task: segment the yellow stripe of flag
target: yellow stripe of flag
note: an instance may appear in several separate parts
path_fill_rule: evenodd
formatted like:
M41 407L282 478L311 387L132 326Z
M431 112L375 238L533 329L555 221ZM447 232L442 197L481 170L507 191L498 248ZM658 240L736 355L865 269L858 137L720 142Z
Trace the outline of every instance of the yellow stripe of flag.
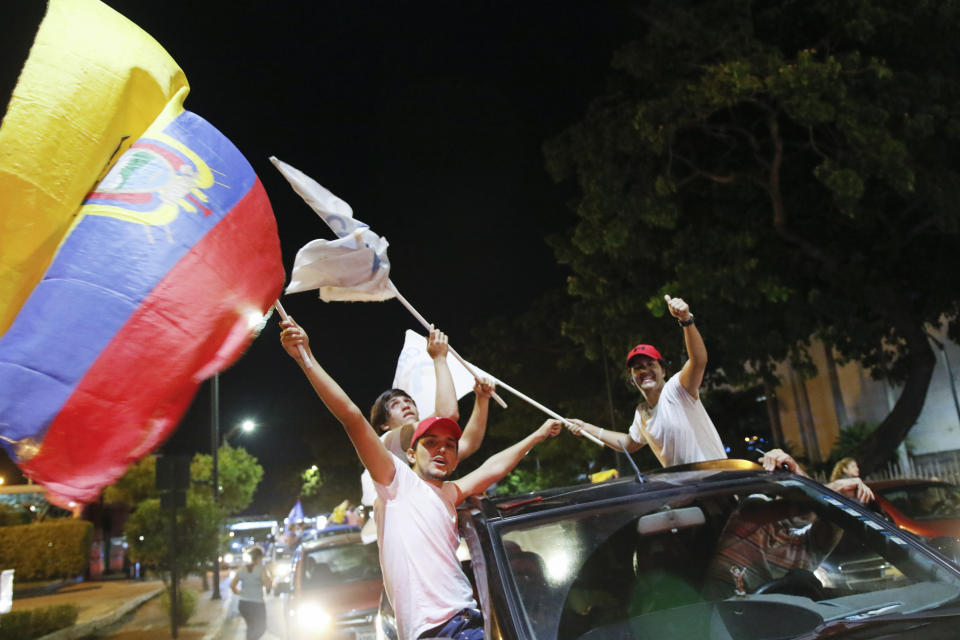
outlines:
M184 73L164 49L143 30L98 0L51 0L0 127L0 336L5 332L50 263L88 191L97 183L117 157L137 140L179 90L184 89L181 100L189 87Z

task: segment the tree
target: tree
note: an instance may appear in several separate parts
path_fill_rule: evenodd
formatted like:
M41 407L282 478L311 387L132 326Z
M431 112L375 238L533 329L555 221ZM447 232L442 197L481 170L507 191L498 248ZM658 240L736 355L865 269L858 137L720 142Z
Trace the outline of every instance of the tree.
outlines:
M322 465L313 464L298 474L298 496L306 513L329 512L346 498L355 504L359 503L361 494L361 485L360 476L364 469L356 456L334 455L323 455L318 453L315 459L322 459Z
M578 300L564 332L584 345L595 345L599 335L669 336L662 297L665 293L689 299L710 347L712 382L773 383L773 363L787 359L810 371L806 345L814 335L839 352L842 361L857 360L879 377L904 385L898 401L858 456L867 471L889 457L920 414L935 361L924 327L946 320L952 340L959 338L957 285L960 109L960 73L957 69L960 2L835 0L769 2L742 0L690 1L654 0L638 10L645 20L636 40L617 51L609 90L591 104L583 120L546 144L547 165L556 179L578 180L577 224L567 236L552 239L558 259L573 269L567 291Z
M237 513L247 508L251 503L256 490L263 476L263 469L254 456L241 447L234 447L225 441L218 449L218 479L220 487L218 498L218 503L225 513L230 514ZM191 477L198 489L204 487L203 491L209 494L212 475L212 456L205 454L196 454L191 463Z
M264 472L255 458L242 448L235 448L225 443L218 450L218 474L220 482L220 496L217 504L213 503L211 487L212 457L205 454L196 454L191 461L191 485L187 492L186 506L177 510L177 567L182 575L200 569L213 557L218 545L225 515L243 510L249 505ZM125 474L104 491L104 502L125 502L134 508L124 528L132 560L140 562L147 568L169 570L169 545L170 513L162 508L155 483L156 457L151 455L142 459L128 469Z

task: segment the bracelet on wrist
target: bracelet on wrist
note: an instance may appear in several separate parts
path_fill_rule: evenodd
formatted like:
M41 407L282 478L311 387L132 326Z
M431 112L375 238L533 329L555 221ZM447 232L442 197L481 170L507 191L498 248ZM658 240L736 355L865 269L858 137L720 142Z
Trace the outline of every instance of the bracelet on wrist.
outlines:
M690 326L695 323L695 319L693 314L689 314L688 320L678 320L679 326L684 327Z

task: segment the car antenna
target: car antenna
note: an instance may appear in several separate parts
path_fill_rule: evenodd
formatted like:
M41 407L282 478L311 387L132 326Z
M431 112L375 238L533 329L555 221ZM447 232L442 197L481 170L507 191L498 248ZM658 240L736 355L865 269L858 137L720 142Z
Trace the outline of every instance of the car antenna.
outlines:
M636 474L635 478L638 483L644 483L645 480L637 465L628 452L625 446L622 441L619 443L622 451L634 469Z

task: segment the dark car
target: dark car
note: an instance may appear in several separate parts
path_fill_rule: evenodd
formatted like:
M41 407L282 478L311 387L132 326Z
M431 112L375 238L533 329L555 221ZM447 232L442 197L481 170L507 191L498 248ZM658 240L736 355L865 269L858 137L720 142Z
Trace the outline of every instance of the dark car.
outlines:
M953 638L960 627L960 571L944 558L873 513L813 481L784 472L767 473L751 462L732 460L678 467L600 484L555 489L504 499L471 499L460 511L460 529L470 549L473 577L489 638L519 639L734 638L896 637Z
M374 640L376 633L374 622L382 588L382 577L379 564L378 549L375 544L363 544L358 532L345 532L302 543L295 552L291 586L285 605L288 638L295 639L319 638L335 640Z

